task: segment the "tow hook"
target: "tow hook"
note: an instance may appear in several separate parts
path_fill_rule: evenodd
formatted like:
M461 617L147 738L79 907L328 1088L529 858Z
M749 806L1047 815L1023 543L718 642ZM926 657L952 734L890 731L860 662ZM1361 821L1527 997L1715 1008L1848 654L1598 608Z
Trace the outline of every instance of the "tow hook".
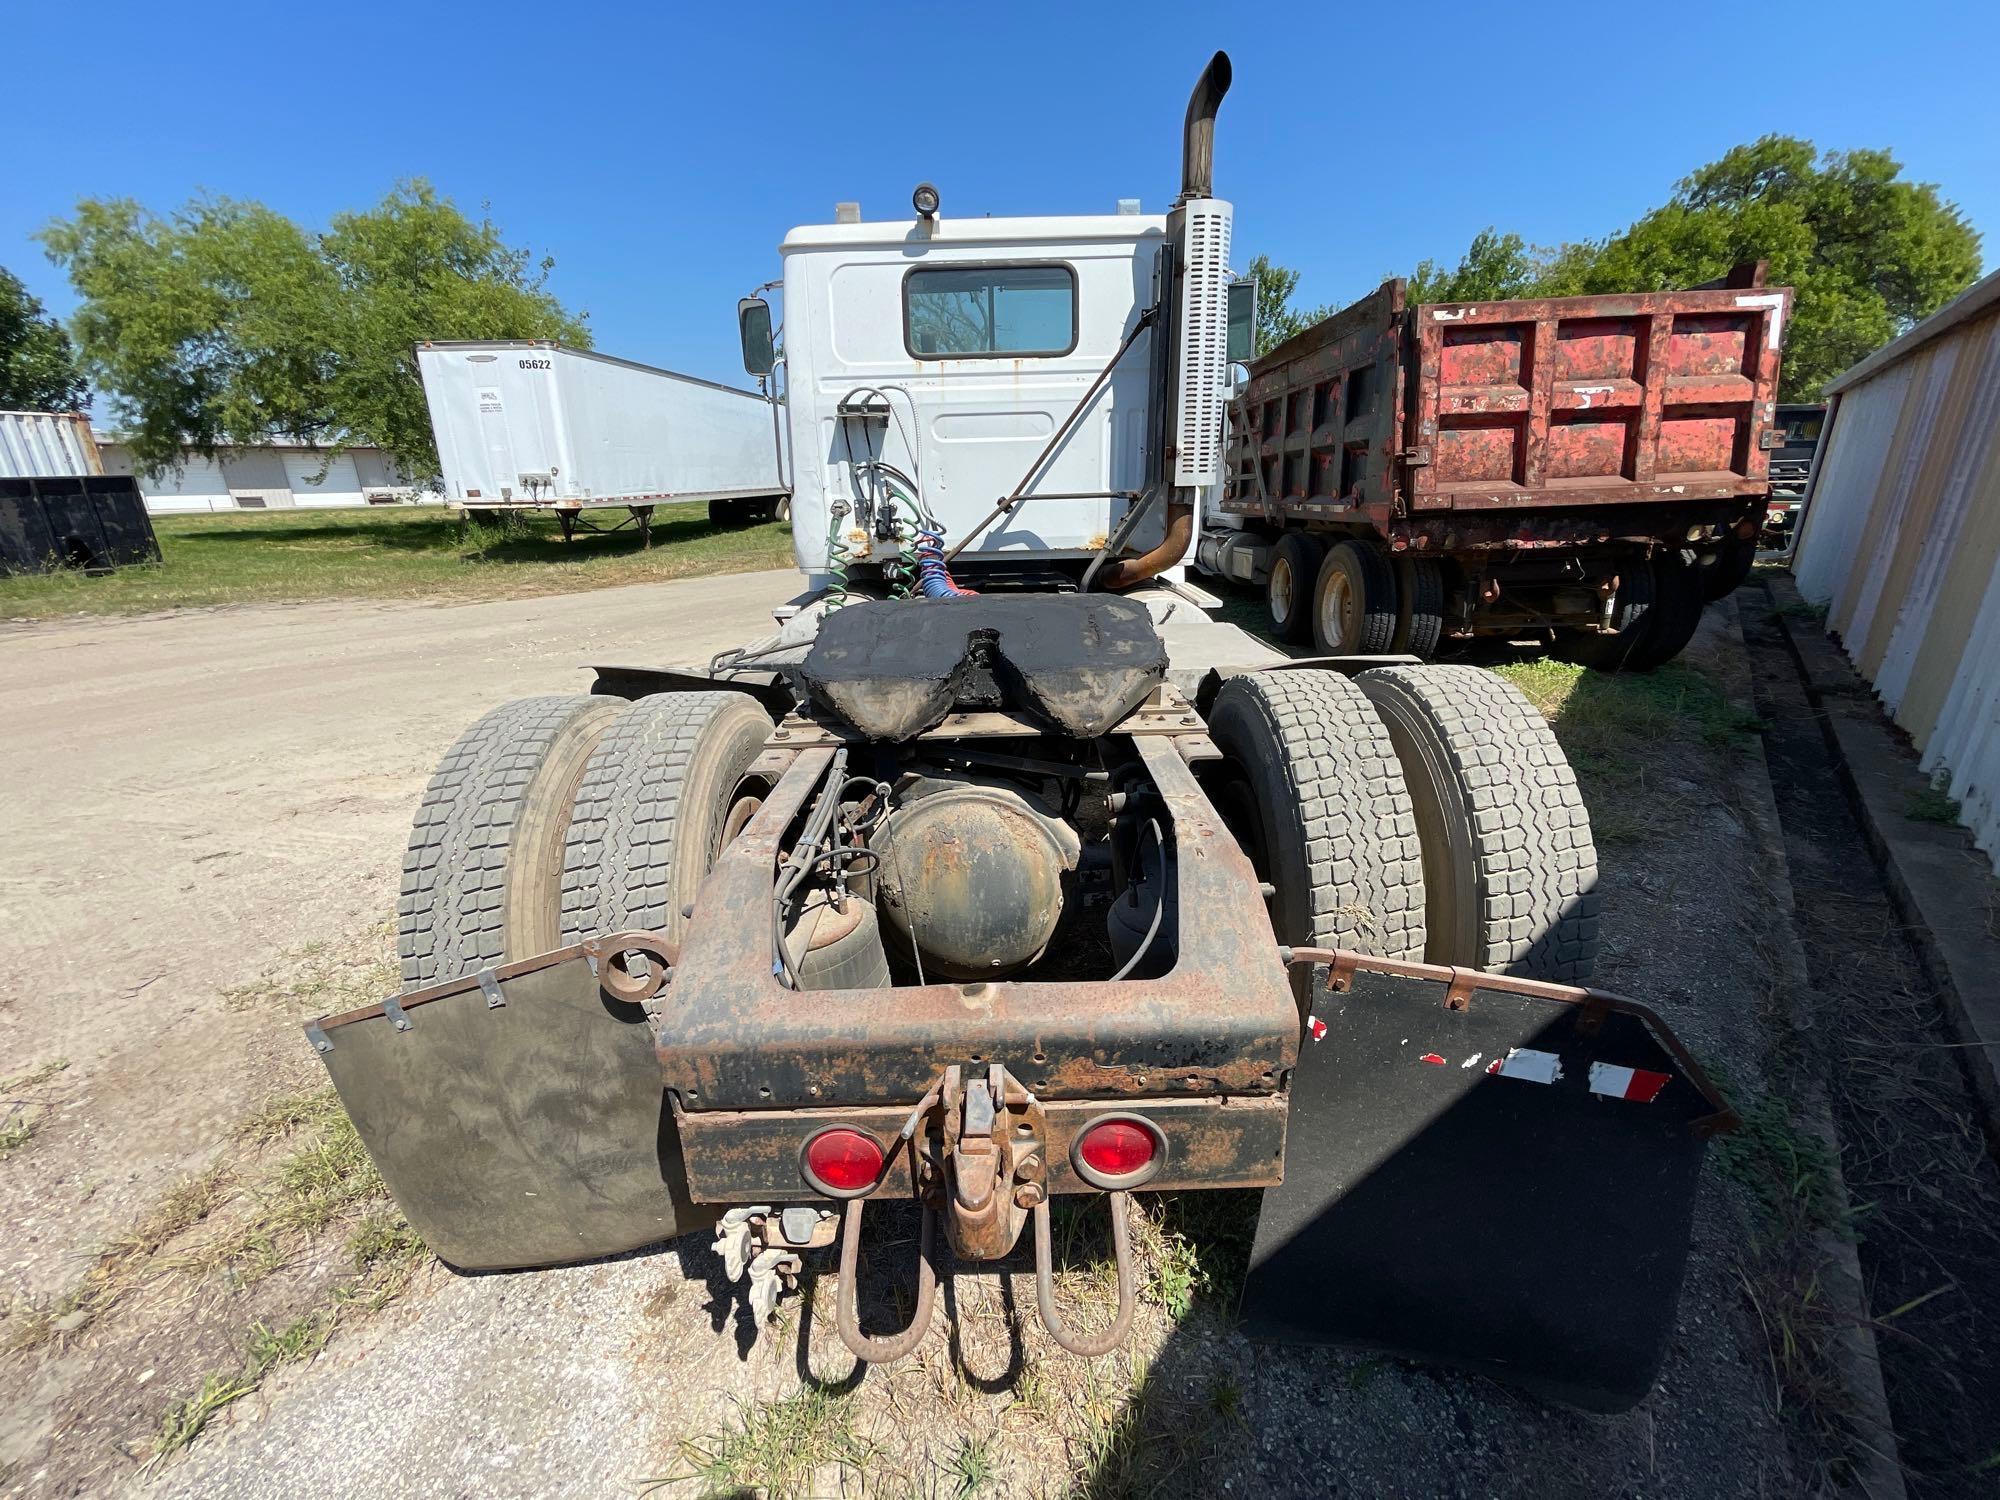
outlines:
M1046 1329L1059 1346L1078 1357L1099 1357L1122 1345L1128 1335L1136 1304L1136 1282L1131 1262L1128 1218L1130 1197L1125 1190L1110 1190L1104 1194L1110 1214L1118 1290L1117 1316L1109 1326L1095 1334L1078 1334L1069 1328L1058 1313L1054 1293L1050 1217L1050 1208L1045 1199L1033 1207L1037 1304Z
M944 1153L947 1183L947 1234L955 1253L963 1258L989 1261L1005 1257L1017 1243L1031 1208L1045 1197L1045 1121L1039 1101L998 1063L968 1077L958 1066L947 1070L940 1093L944 1116Z

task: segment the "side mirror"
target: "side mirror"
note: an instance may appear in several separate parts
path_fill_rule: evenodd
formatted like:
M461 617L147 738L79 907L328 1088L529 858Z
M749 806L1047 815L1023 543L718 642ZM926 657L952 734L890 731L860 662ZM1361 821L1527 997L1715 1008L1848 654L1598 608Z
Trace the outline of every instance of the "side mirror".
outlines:
M739 300L738 314L744 369L751 376L766 377L772 372L776 362L770 306L761 297L747 297Z
M1226 358L1233 363L1246 363L1254 357L1258 285L1255 278L1244 278L1232 282L1228 288Z

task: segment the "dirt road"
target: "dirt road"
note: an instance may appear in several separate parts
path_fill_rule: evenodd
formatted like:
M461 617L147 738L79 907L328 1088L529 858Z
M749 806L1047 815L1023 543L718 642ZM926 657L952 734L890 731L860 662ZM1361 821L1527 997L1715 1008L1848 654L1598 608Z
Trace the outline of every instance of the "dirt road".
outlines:
M1710 1173L1678 1336L1659 1390L1634 1414L1604 1420L1543 1407L1482 1382L1343 1354L1252 1350L1217 1316L1148 1309L1135 1349L1091 1365L1050 1354L1031 1314L1031 1278L960 1273L925 1350L896 1368L863 1371L832 1338L824 1290L753 1346L707 1247L697 1242L589 1266L518 1276L429 1276L406 1298L342 1331L316 1360L287 1367L215 1421L188 1453L149 1477L138 1471L168 1383L137 1344L117 1362L83 1365L68 1351L0 1363L0 1491L97 1493L127 1483L153 1494L606 1495L669 1473L721 1491L789 1456L819 1494L859 1472L886 1493L1220 1493L1760 1495L1795 1492L1804 1475L1766 1396L1763 1351L1737 1279L1738 1207ZM1 1296L52 1294L182 1172L194 1169L278 1081L311 1074L293 1017L240 1001L277 958L325 939L336 956L382 951L410 810L434 760L470 718L504 697L584 687L587 660L690 661L758 633L793 576L760 574L557 598L443 608L319 605L20 630L0 636L0 772L14 793L0 856L0 1073L66 1057L64 1101L35 1141L0 1167L0 1215L10 1227ZM1755 1086L1763 934L1751 929L1768 860L1715 757L1697 744L1652 787L1647 825L1604 847L1607 949L1600 982L1653 1000L1702 1056L1725 1057ZM148 1308L157 1348L176 1335L174 1305ZM1697 656L1734 649L1712 618Z
M0 1221L10 1225L3 1275L16 1295L47 1294L74 1274L74 1254L130 1217L134 1203L186 1165L267 1088L271 1046L292 1049L292 1039L245 1022L224 997L269 972L276 958L317 942L343 942L391 914L411 809L439 755L474 716L509 696L588 689L588 661L690 661L769 629L771 608L796 590L796 573L768 572L565 596L446 607L356 602L245 609L0 629L0 786L7 788L4 847L0 847L0 1077L65 1057L81 1091L67 1101L62 1126L0 1173Z

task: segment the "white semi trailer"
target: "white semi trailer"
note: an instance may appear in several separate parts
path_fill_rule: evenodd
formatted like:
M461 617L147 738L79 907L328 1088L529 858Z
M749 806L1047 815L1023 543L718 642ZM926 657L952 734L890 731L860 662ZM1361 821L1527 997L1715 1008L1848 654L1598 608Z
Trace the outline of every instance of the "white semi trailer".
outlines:
M653 506L669 502L707 502L711 519L720 525L784 515L787 500L782 424L764 396L677 373L544 341L440 342L419 344L416 354L437 442L449 506L475 512L553 511L568 539L586 508L625 507L640 531L648 539Z

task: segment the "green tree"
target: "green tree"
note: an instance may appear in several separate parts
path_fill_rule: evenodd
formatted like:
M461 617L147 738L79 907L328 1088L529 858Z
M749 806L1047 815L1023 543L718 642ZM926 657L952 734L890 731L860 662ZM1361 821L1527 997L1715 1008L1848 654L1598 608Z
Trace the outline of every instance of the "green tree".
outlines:
M114 419L129 437L136 462L152 473L178 465L184 443L205 455L287 433L320 445L329 457L359 442L383 447L411 479L434 478L439 467L412 350L420 339L552 339L586 348L590 340L582 318L568 313L544 285L552 263L508 246L490 220L472 221L424 182L401 183L374 209L337 216L324 234L313 234L262 205L219 198L195 200L163 221L129 200L87 200L40 235L53 261L65 267L83 302L72 323L89 373L111 396Z
M1255 336L1255 354L1259 356L1327 316L1334 310L1330 305L1307 309L1294 310L1288 305L1300 278L1299 272L1272 263L1267 256L1260 254L1251 261L1246 274L1257 281L1259 287Z
M1517 234L1500 234L1491 226L1477 234L1456 267L1448 270L1429 258L1421 261L1408 279L1406 298L1409 303L1452 303L1486 301L1547 294L1545 289L1567 257L1576 254L1579 246L1553 251L1531 247Z
M1980 267L1980 237L1934 185L1903 181L1900 164L1886 151L1818 152L1810 141L1771 135L1731 151L1682 180L1670 201L1606 240L1536 251L1515 236L1482 231L1454 272L1424 261L1412 277L1411 300L1457 301L1528 295L1577 295L1685 288L1718 279L1740 263L1767 260L1769 284L1793 286L1797 295L1784 349L1782 396L1809 400L1833 376L1937 309L1976 280Z
M70 339L17 277L0 267L0 410L81 411L89 399Z

